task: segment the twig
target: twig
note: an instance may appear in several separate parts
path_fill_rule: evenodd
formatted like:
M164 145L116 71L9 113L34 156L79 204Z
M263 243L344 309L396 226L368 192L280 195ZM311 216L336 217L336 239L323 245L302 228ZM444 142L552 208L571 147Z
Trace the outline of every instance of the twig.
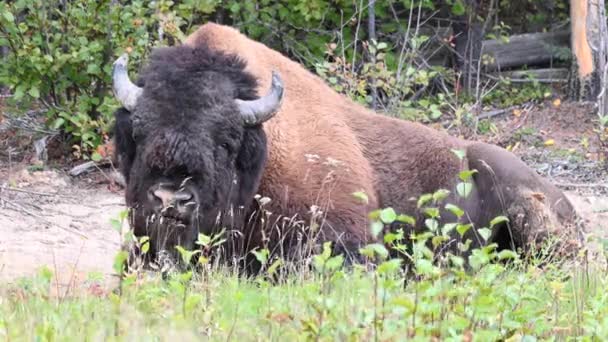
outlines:
M21 205L14 203L10 201L5 198L0 198L5 204L12 206L13 210L19 211L36 218L40 219L47 224L49 224L56 227L69 232L74 233L85 239L89 239L87 236L80 232L67 227L65 227L50 221L43 217L30 211Z
M501 109L497 109L482 113L476 118L480 119L484 119L494 117L500 115L501 115L516 108L517 107L514 106L510 107Z
M84 249L85 241L82 241L82 243L77 257L73 266L72 267L72 273L69 280L63 297L62 300L66 298L69 294L70 290L76 287L75 282L75 278L78 265L79 262L82 255L83 249Z
M567 83L568 79L556 78L519 78L503 77L499 77L489 74L485 74L484 76L492 80L497 81L507 81L513 83L536 83L534 82L543 83Z
M565 187L586 188L592 188L596 187L601 188L608 188L608 183L553 183L557 186L560 187Z
M354 74L356 66L357 46L358 39L360 26L361 24L361 20L363 12L363 0L360 0L359 8L355 11L358 11L359 15L357 22L355 33L354 42L353 55L351 68L352 66L352 71Z
M54 197L63 197L67 198L76 199L76 197L67 196L67 195L49 193L32 191L28 190L11 187L3 186L5 187L0 187L0 189L4 191L4 190L14 192L25 193L33 195L43 196Z
M74 177L86 172L94 168L98 168L98 170L100 166L105 166L111 163L110 162L109 160L104 160L99 162L91 161L89 161L74 167L68 172L69 175Z
M376 40L375 14L375 0L369 0L368 5L368 40L373 44ZM372 99L371 106L372 110L376 110L377 107L378 95L376 84L376 79L373 75L370 80L371 86L371 93ZM372 65L376 65L376 51L369 54L370 61Z

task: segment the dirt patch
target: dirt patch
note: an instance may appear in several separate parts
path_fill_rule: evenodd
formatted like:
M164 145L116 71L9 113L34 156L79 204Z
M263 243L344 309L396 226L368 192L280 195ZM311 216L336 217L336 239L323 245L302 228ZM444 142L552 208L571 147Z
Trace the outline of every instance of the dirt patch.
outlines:
M541 104L524 106L510 110L499 116L492 118L491 122L496 130L483 134L467 134L468 137L495 144L511 150L536 171L563 189L591 196L608 196L608 147L600 141L598 133L598 120L593 103L564 102L557 98Z
M118 217L120 212L125 209L123 196L119 193L109 191L106 187L95 185L88 187L75 183L61 172L52 171L30 172L24 169L8 177L8 181L0 185L0 250L0 281L11 281L20 277L33 275L43 266L49 267L57 276L57 289L64 291L76 284L83 284L88 279L107 284L115 280L112 269L113 258L120 247L120 234L113 227L110 221Z

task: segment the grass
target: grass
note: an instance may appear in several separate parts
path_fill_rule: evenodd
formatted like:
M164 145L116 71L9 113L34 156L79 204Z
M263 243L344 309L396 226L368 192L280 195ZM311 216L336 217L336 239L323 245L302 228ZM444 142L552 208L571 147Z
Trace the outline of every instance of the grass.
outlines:
M605 271L593 268L593 264L582 262L566 265L549 264L541 267L515 259L505 263L492 258L493 252L486 249L472 253L480 260L470 272L456 265L439 266L417 259L410 275L406 277L396 259L386 259L375 271L358 266L347 269L341 266L341 257L316 256L312 270L282 276L271 282L263 275L253 278L240 277L222 267L193 274L189 272L176 274L164 280L156 275L133 275L124 279L120 291L101 291L93 278L87 291L60 299L52 295L52 273L44 268L37 277L23 279L17 284L3 287L0 296L0 338L8 341L171 340L271 340L275 341L328 340L352 341L365 340L385 341L414 340L426 341L433 338L452 341L533 340L565 340L574 337L587 341L608 339L608 278Z

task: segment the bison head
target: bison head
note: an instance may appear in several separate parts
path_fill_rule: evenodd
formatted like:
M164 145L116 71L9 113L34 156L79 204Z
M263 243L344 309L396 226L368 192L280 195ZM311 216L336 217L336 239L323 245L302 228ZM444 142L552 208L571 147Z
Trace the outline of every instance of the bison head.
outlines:
M267 95L259 98L256 94L256 79L244 70L246 64L236 56L216 52L204 47L193 48L184 46L158 49L152 53L148 66L142 71L137 85L130 81L127 71L127 58L125 54L114 63L113 86L115 95L123 107L116 112L115 137L116 149L122 172L127 182L126 201L131 210L130 222L136 236L150 236L149 256L156 257L162 253L176 258L175 246L179 245L187 249L192 249L199 233L211 234L229 222L234 223L237 211L244 212L254 196L260 180L266 158L266 137L261 125L275 115L280 106L283 94L283 86L279 75L273 71L271 88Z

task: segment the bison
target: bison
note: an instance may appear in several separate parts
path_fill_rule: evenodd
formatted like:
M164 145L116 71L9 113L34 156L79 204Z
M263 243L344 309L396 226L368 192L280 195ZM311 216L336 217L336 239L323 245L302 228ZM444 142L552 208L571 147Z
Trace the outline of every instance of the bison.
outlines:
M328 241L356 260L359 248L374 239L369 230L369 213L377 208L390 207L401 213L416 213L416 197L442 189L452 190L447 201L458 205L467 213L464 220L478 227L487 226L492 218L504 214L509 220L493 227L489 241L497 243L500 248L526 248L553 235L577 236L574 207L559 189L537 174L513 154L499 147L484 143L459 139L420 124L377 114L335 92L319 78L297 63L230 27L209 23L202 26L180 46L156 48L135 84L128 77L126 54L114 62L113 87L115 95L122 105L115 113L115 145L121 169L126 181L126 202L130 210L130 224L136 236L150 236L149 256L176 255L175 246L193 250L199 232L208 235L227 228L225 247L231 256L247 254L254 249L264 247L294 256L298 247L310 242L310 229L314 230L315 244ZM473 189L465 199L454 194L461 169L478 170L472 177ZM449 211L441 210L442 222L457 220ZM417 223L410 231L424 229L419 213ZM480 244L473 229L465 236ZM356 192L366 193L366 202L352 195ZM462 161L453 150L465 151Z

